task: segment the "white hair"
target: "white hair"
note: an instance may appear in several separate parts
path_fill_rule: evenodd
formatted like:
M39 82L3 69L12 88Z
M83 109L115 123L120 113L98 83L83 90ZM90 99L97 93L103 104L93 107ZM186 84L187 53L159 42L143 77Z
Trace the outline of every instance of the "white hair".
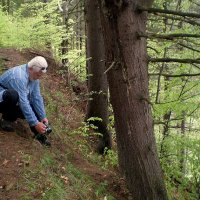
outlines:
M41 56L37 56L35 57L31 60L28 62L28 68L32 68L36 71L38 71L38 69L40 69L44 67L47 68L48 66L47 62L45 58ZM46 68L45 70L42 72L46 72Z

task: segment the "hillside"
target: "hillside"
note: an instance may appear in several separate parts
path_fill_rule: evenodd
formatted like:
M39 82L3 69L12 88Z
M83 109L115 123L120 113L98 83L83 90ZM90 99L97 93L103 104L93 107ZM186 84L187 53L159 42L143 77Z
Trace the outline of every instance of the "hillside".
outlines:
M48 117L53 128L53 132L49 137L52 144L52 148L46 148L40 145L37 141L33 140L28 125L22 120L18 120L15 124L15 132L9 133L0 130L0 200L19 200L23 199L46 200L74 200L78 199L89 200L103 199L111 200L115 199L120 200L130 199L125 186L124 180L118 176L117 170L103 168L105 160L96 154L88 142L88 138L82 136L80 127L84 117L83 108L86 103L79 101L78 97L67 87L65 86L64 81L56 72L57 67L50 55L46 53L42 55L47 57L48 62L50 63L49 72L42 81L42 92L44 96ZM0 49L0 66L3 71L7 68L25 63L31 58L40 53L28 50L23 52L13 49Z

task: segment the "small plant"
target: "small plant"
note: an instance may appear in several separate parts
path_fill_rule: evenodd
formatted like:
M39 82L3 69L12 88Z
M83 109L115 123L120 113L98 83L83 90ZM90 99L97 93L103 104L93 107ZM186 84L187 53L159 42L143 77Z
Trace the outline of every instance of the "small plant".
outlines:
M118 156L116 151L114 150L106 150L105 159L104 167L107 168L111 167L116 168L118 165Z
M93 125L94 124L90 122L95 121L102 121L102 119L97 117L92 117L88 119L87 120L86 122L82 122L82 126L80 127L71 134L77 135L76 134L80 135L84 137L89 137L91 132L91 130L97 130L97 126ZM96 135L101 136L101 134L97 132L92 132L93 135Z
M115 200L115 198L111 195L107 195L106 193L108 185L107 181L103 181L105 182L100 183L97 188L95 194L97 199L102 199L105 200L103 199L110 200Z

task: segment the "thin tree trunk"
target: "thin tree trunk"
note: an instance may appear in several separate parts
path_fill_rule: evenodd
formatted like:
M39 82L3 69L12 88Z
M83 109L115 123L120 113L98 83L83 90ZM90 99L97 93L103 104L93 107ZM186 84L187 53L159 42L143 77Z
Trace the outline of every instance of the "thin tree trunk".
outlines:
M100 13L97 1L91 0L86 0L86 24L87 46L87 58L90 58L87 63L88 81L88 91L90 94L87 109L86 119L93 117L97 117L102 119L102 121L95 120L90 122L98 128L97 131L103 135L100 138L100 142L98 146L98 152L103 154L107 147L109 150L111 147L111 137L110 133L107 128L108 120L108 87L107 78L104 73L105 69L105 55L104 44L101 25L100 18Z
M182 177L184 178L186 170L186 165L185 154L186 156L185 146L183 145L181 146L180 157L180 170L182 173ZM185 134L185 112L183 112L183 120L181 122L181 135L184 142Z
M104 29L104 40L106 48L106 61L111 101L113 107L115 119L117 142L119 157L119 163L126 178L130 192L132 193L133 199L142 200L146 199L153 200L163 200L167 199L167 196L164 184L163 177L156 149L155 140L152 127L152 117L149 104L148 82L146 40L137 38L137 33L141 32L145 33L146 27L147 16L145 12L138 13L133 9L136 2L132 0L128 1L123 0L118 3L114 0L104 1L104 4L99 0L102 10L102 22ZM147 5L151 1L146 1Z
M61 43L61 55L64 56L66 55L68 51L68 47L69 43L67 36L68 27L67 23L68 9L68 4L66 0L63 0L62 3L62 7L61 5L60 10L62 14L62 25L66 27L66 33L64 37L63 35L63 39ZM66 76L65 74L66 80L66 84L69 84L70 80L69 75L69 69L67 65L68 65L68 59L66 58L62 58L62 66L64 70L65 68L66 72Z

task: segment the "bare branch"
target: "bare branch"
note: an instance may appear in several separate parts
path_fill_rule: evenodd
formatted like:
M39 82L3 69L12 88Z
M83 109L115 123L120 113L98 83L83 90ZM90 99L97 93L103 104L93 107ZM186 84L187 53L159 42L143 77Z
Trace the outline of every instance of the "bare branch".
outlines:
M200 6L200 4L192 0L189 0L189 1L198 6Z
M147 46L147 49L150 49L154 51L158 54L159 54L159 51L156 49L150 46Z
M138 11L148 11L148 13L155 13L153 14L162 13L176 15L178 16L185 17L200 18L200 14L196 13L183 12L171 10L167 10L156 8L146 8L140 7L139 6Z
M181 46L196 52L199 52L200 54L200 50L195 49L189 46L179 42L177 44Z
M194 88L200 84L199 82L193 85L193 86L182 92L181 96L185 95L188 91L189 92ZM179 96L180 96L180 95L179 94Z
M200 69L200 67L197 65L193 63L192 65L198 69Z
M188 23L188 24L200 26L200 23L194 20L186 18L187 17L179 17L171 16L166 14L162 14L160 13L155 16L171 19L173 20L182 21Z
M185 76L189 77L192 76L190 77L195 76L200 76L200 73L194 74L181 74L171 75L173 74L169 75L171 74L167 74L153 73L149 73L150 76L159 76L160 75L166 77L185 77Z
M152 63L157 62L172 62L181 63L185 63L194 64L192 63L200 64L200 58L194 59L185 59L171 58L149 58L149 62L154 62Z
M175 38L181 38L185 37L190 38L188 37L196 38L200 38L200 34L185 34L181 33L167 34L161 34L149 33L145 34L141 33L138 33L138 37L153 38L165 39L169 40L173 40Z

